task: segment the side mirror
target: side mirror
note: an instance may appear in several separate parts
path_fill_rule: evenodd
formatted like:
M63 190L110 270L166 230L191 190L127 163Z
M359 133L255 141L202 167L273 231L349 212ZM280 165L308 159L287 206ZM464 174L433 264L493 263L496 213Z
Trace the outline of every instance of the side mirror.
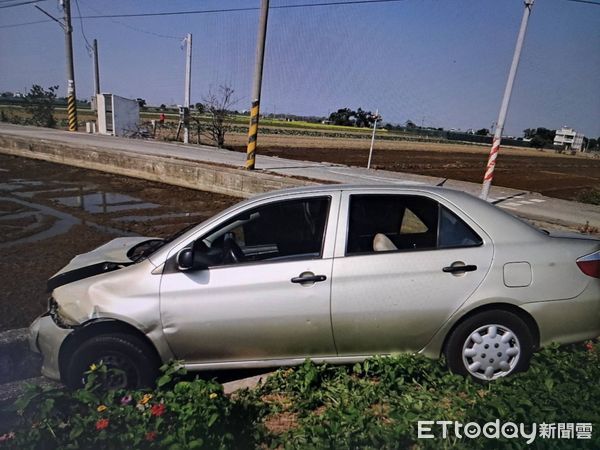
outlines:
M193 269L193 250L189 248L185 248L179 252L177 256L177 266L180 271L187 271Z
M203 270L207 269L208 265L202 256L199 252L194 252L193 248L183 248L177 255L177 266L180 271Z

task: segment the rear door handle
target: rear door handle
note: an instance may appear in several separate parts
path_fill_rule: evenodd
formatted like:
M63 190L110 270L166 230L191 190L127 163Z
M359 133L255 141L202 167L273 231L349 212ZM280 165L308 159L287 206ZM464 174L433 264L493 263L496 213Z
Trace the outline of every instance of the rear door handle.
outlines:
M449 266L442 268L443 272L448 273L453 273L470 272L478 270L476 265L456 265L454 266Z
M310 275L308 276L301 276L292 278L291 281L293 283L310 283L326 281L327 277L324 275Z

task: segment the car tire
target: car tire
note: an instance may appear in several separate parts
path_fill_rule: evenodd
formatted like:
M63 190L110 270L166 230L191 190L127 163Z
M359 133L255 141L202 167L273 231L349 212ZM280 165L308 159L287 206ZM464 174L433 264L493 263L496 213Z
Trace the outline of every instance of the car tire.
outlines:
M109 369L119 369L108 373L101 382L106 389L136 389L153 386L158 375L159 362L154 349L139 337L123 333L115 333L95 336L85 341L76 348L68 362L64 381L67 386L74 389L80 388L85 385L86 378L85 373L89 371L92 365L104 364Z
M533 352L534 344L532 334L523 320L516 314L502 310L491 310L480 313L468 318L462 322L453 330L448 339L445 348L445 354L449 369L454 373L469 376L480 382L486 382L527 369Z

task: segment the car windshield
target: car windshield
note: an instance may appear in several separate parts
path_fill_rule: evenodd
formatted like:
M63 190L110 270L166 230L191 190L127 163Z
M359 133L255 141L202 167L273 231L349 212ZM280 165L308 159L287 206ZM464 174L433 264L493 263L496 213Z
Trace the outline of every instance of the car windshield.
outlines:
M134 263L138 263L146 259L151 255L168 243L173 241L185 233L199 224L199 223L193 223L186 226L164 239L151 239L135 246L129 251L128 256Z

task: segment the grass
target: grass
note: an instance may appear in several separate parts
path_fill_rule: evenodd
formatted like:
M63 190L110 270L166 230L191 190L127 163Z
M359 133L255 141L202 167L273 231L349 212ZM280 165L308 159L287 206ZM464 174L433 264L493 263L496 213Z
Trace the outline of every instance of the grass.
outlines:
M596 205L600 205L600 189L593 188L579 193L577 197L577 201L590 204Z
M600 448L600 345L589 342L585 345L547 348L534 356L530 369L526 372L485 385L449 373L442 362L405 354L385 358L377 357L353 366L316 365L308 361L299 367L278 370L258 389L240 391L230 396L224 396L220 384L207 380L178 381L178 365L168 366L152 392L101 392L91 381L85 389L71 393L60 390L33 389L16 404L23 417L22 424L3 442L6 448L166 448L170 449L197 448L359 449L522 448L526 446L526 437L472 438L452 435L443 439L440 429L432 429L434 439L418 439L418 422L422 420L485 424L494 422L524 424L528 433L541 424L585 424L593 429L589 439L552 439L536 436L532 448ZM101 368L90 374L94 377L102 376Z

